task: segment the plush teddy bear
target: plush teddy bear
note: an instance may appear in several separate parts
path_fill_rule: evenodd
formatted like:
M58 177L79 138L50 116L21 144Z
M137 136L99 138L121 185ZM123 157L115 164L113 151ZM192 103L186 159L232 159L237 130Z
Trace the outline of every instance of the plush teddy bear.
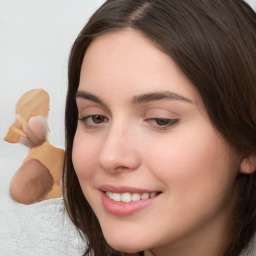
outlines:
M57 148L52 145L47 140L48 127L47 124L47 118L49 110L49 96L47 92L42 89L34 89L25 93L19 100L16 105L16 117L14 122L10 127L4 139L6 141L10 143L21 143L29 147L30 150L23 163L14 175L10 184L10 195L17 202L25 204L30 204L48 199L60 197L61 195L61 187L60 183L64 160L64 153L63 149Z

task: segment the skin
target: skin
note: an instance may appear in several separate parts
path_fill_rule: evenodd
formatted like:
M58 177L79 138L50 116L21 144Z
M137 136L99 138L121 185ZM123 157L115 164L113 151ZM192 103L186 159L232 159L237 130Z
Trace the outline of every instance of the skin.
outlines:
M210 121L200 96L195 88L179 69L171 58L160 50L147 38L135 31L127 29L104 34L96 38L89 47L83 60L77 97L79 120L73 146L73 163L83 192L98 218L106 240L114 248L121 251L132 252L147 250L154 255L193 256L218 256L222 254L229 236L231 213L233 206L236 176L240 168L240 162L228 144L216 130ZM107 184L118 188L127 187L161 193L144 208L127 216L118 216L109 212L103 205L101 187ZM154 95L146 99L140 96L157 92L162 92L158 99ZM171 97L165 95L172 93Z

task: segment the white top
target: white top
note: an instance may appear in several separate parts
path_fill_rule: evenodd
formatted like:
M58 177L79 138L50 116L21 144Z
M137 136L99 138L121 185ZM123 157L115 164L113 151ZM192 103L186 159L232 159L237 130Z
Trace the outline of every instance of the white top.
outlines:
M0 255L13 256L65 256L81 256L83 253L85 244L82 240L71 222L64 212L63 201L61 198L48 200L30 205L19 204L8 198L4 201L1 197L0 206Z

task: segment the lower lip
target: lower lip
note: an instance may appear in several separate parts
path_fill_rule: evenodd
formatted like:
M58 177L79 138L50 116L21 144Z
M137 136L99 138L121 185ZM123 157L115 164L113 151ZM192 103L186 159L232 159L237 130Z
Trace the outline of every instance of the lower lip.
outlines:
M153 197L148 199L136 201L128 202L129 203L122 202L118 202L111 200L103 191L102 193L102 201L105 208L108 212L114 215L121 216L129 216L134 214L140 211L151 204L158 196Z

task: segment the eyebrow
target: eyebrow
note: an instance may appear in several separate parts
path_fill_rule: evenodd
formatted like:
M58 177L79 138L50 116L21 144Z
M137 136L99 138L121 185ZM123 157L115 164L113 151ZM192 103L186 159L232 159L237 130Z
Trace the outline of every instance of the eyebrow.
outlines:
M181 95L177 94L173 92L167 91L161 91L159 92L155 92L139 95L134 97L132 101L135 104L145 103L155 101L163 100L167 100L182 101L188 103L193 103L193 101L192 100Z
M80 91L78 90L76 94L76 98L80 98L88 100L99 104L107 108L107 104L102 100L98 97L95 95L89 93L85 91Z
M154 101L167 100L181 101L186 103L190 103L193 104L193 101L181 95L168 91L158 91L160 92L155 92L143 94L136 96L133 97L132 102L134 104L140 104ZM108 108L106 103L98 97L97 96L87 92L78 90L76 94L76 98L82 98L99 104L107 108Z

